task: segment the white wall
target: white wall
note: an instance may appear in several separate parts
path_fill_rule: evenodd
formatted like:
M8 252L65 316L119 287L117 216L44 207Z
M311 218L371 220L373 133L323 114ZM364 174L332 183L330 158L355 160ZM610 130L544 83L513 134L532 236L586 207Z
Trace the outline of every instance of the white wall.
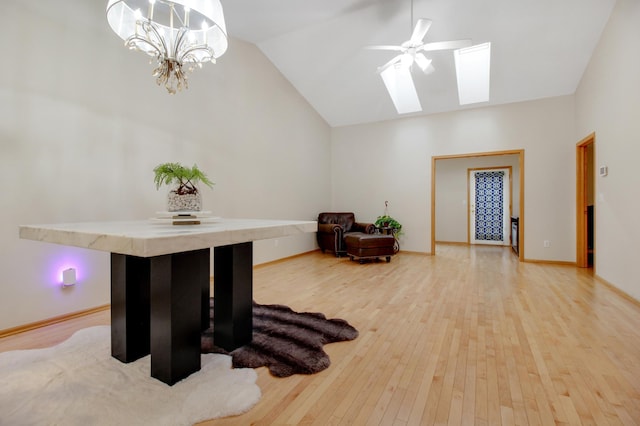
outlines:
M216 184L213 190L204 187L204 208L220 216L316 220L317 213L330 204L330 128L256 47L231 38L229 51L214 65L208 65L190 75L188 90L173 96L155 84L148 58L140 53L128 51L106 25L104 2L65 1L66 14L43 16L27 2L12 0L3 2L3 26L0 30L0 48L6 60L0 70L0 181L4 183L0 227L0 330L109 303L109 254L18 239L18 225L27 224L103 220L145 219L165 208L166 188L155 191L152 168L161 162L178 161L190 165L196 162ZM311 234L256 243L253 263L259 263L315 249L315 235ZM58 270L74 265L78 271L78 286L62 290L57 282ZM93 21L99 23L93 29L85 24ZM87 21L75 19L81 14Z
M510 198L512 207L511 216L519 217L520 184L519 155L504 155L442 159L436 160L436 242L455 242L468 243L468 170L475 168L494 168L511 167L511 179L512 185Z
M577 127L578 140L595 131L595 166L607 165L609 170L608 176L595 178L595 273L635 298L640 300L640 281L637 272L640 236L639 214L640 208L638 163L640 159L640 51L637 44L640 39L640 3L636 0L618 0L576 93Z
M635 191L640 179L635 171L639 156L640 64L636 41L640 39L640 4L635 0L619 0L575 96L331 129L254 46L232 39L230 49L217 63L192 74L188 91L171 97L154 84L147 58L138 53L128 52L104 22L104 3L68 0L58 17L41 15L35 1L8 0L3 3L3 26L0 32L0 50L7 59L0 71L0 181L5 184L0 225L0 330L109 302L108 254L17 239L18 224L121 219L145 219L164 206L165 191L154 190L151 168L162 161L196 162L218 185L205 192L204 207L221 216L308 219L329 208L355 211L359 220L373 220L384 211L384 200L390 201L389 213L404 224L403 249L429 253L431 156L525 149L525 257L529 259L575 261L575 142L596 131L596 165L609 165L609 177L596 179L596 273L636 298L640 298L640 283L632 273L640 234L636 219L640 203ZM312 234L303 237L257 243L253 261L259 263L315 248ZM80 285L62 291L54 277L66 264L78 267ZM551 240L552 248L543 248L543 240ZM90 16L88 25L75 18Z
M390 214L403 224L404 235L401 241L401 249L429 253L431 234L430 225L431 157L437 156L521 149L525 149L525 257L532 260L575 261L575 144L575 107L572 95L502 106L473 109L451 113L407 118L367 125L341 127L332 129L332 193L334 210L355 211L357 219L371 220L383 213L385 199L390 202ZM551 240L551 247L543 248L543 240Z

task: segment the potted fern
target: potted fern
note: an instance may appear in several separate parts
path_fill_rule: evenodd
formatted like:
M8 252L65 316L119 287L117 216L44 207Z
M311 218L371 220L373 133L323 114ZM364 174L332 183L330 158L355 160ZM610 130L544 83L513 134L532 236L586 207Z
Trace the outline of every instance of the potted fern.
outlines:
M179 163L162 163L154 168L154 181L158 190L162 185L175 185L173 189L168 192L168 211L172 212L185 211L200 211L202 208L202 197L197 185L201 183L211 187L215 184L194 164L193 167L186 167Z

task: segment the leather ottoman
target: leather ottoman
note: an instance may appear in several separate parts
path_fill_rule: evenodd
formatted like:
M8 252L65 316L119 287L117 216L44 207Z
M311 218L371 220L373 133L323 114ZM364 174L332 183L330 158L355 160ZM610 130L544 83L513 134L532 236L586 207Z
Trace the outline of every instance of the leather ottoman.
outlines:
M395 254L395 239L393 235L377 234L367 234L359 232L356 232L345 235L346 251L352 261L356 257L360 258L360 264L367 258L371 258L386 257L386 261L390 263L391 256Z

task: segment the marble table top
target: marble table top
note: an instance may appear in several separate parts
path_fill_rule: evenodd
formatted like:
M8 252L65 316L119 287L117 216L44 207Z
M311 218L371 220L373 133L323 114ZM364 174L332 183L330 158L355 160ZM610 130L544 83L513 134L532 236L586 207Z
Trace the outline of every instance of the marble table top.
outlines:
M149 220L136 221L89 222L77 223L26 225L19 227L19 238L91 249L141 257L149 257L245 242L289 236L317 231L317 221L307 221L217 218L197 225L173 225L169 223L160 223Z

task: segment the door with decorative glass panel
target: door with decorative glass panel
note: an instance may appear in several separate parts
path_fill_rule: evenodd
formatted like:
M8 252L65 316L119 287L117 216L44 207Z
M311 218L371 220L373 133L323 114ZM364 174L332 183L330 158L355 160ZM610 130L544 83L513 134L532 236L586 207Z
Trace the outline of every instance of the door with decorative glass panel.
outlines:
M474 169L468 169L469 181L469 240L470 244L510 245L511 186L511 167L504 168Z

